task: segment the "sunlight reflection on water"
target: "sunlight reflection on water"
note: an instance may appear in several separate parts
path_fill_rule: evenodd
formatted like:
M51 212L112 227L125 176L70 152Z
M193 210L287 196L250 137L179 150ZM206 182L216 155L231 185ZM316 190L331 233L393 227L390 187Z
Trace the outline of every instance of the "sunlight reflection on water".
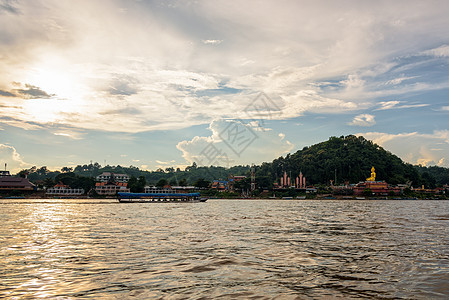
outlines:
M23 298L121 298L126 297L149 298L167 297L178 298L226 297L230 298L273 297L309 299L324 299L328 297L359 298L394 298L443 299L449 297L449 262L448 201L307 201L211 200L205 203L120 204L113 201L67 200L0 200L0 213L2 224L0 231L0 253L1 273L0 297Z

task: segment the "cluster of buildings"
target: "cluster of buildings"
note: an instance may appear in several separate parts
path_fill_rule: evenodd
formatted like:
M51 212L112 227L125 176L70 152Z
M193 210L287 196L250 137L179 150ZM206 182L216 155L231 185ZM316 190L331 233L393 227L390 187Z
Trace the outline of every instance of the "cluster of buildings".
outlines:
M131 191L127 188L129 177L127 174L118 174L110 172L104 172L97 176L94 190L98 195L105 196L114 196L118 192L127 192ZM86 194L86 192L90 193L91 191L86 191L81 188L71 188L67 185L60 182L53 187L46 190L45 194L49 196L56 197L72 197L81 196Z
M237 176L229 175L228 179L226 180L214 180L211 184L211 189L219 191L234 192L235 190L235 183L243 180L247 178L246 176Z
M106 196L110 196L115 195L119 192L130 192L130 189L128 187L129 176L126 174L118 174L110 172L104 172L97 176L96 179L95 190L98 195Z
M408 188L412 191L417 193L433 195L443 194L445 190L449 189L448 185L435 189L415 188L405 184L393 186L384 181L377 181L374 167L371 170L371 176L364 181L354 184L335 185L331 182L332 195L353 196L359 197L366 196L393 196L402 194L404 189ZM131 192L127 185L130 178L127 174L120 174L109 172L104 172L97 176L94 189L97 194L103 196L114 196L119 192ZM12 177L9 171L0 171L0 192L20 191L21 192L32 192L37 190L37 187L26 178L18 177ZM318 191L312 186L306 186L306 178L300 171L297 177L293 178L284 172L279 183L274 183L273 190L281 192L293 189L299 192L314 193ZM70 197L86 195L86 192L90 195L92 191L87 191L81 188L71 188L67 185L59 183L45 191L46 195L54 197ZM231 175L225 180L214 180L209 187L213 190L224 192L234 192L236 189L236 183L245 180L248 176L236 176ZM191 192L196 189L194 186L167 186L161 189L153 186L146 186L144 193L171 193L175 192L186 193Z

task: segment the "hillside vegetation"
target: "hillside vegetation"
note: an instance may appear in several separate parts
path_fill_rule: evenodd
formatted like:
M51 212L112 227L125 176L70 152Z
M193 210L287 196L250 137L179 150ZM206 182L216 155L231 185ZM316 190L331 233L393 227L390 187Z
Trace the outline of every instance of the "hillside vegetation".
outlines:
M336 184L341 184L346 182L353 183L363 181L370 176L370 169L374 165L377 175L376 180L384 180L392 184L405 183L411 181L413 185L422 184L423 180L418 171L413 165L403 162L400 158L384 149L378 145L360 136L349 135L345 137L332 137L327 141L316 144L312 146L303 148L295 153L275 159L272 163L263 163L259 169L258 173L270 176L271 179L275 180L280 177L284 170L289 175L296 177L300 171L306 176L308 184L329 184L331 180L336 181Z
M293 153L256 166L256 182L259 188L271 188L274 182L279 182L284 171L293 178L299 175L300 170L306 178L308 185L322 184L327 185L333 180L334 184L355 183L365 180L370 174L371 166L375 167L378 180L384 180L391 184L410 183L415 187L423 185L431 188L449 183L449 169L435 166L430 167L416 166L403 162L400 158L361 136L348 135L350 136L332 137L327 141L316 144ZM93 178L103 172L125 173L135 178L144 177L146 183L156 185L161 179L172 185L191 185L199 182L203 183L217 179L226 180L230 174L250 176L250 166L237 166L226 168L214 166L206 167L200 167L195 163L183 170L171 167L154 171L145 171L133 166L128 167L118 166L102 166L97 163L86 165L79 165L74 168L65 167L58 171L51 171L44 167L39 168L34 167L30 169L21 171L19 175L29 174L30 181L41 181L48 186L60 181L74 186L86 188L93 185ZM250 178L238 184L241 188L248 189L250 184ZM89 181L83 180L83 176L92 179Z

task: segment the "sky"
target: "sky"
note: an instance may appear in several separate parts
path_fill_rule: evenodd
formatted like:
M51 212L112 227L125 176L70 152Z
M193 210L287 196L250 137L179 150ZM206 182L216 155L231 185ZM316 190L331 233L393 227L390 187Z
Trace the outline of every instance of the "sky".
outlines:
M191 164L224 166L258 164L326 140L331 136L361 135L412 164L449 166L449 1L349 1L256 1L202 0L192 1L48 0L42 1L0 0L0 164L15 172L34 166L46 166L52 170L95 162L105 165L135 166L145 170L172 167L184 167Z

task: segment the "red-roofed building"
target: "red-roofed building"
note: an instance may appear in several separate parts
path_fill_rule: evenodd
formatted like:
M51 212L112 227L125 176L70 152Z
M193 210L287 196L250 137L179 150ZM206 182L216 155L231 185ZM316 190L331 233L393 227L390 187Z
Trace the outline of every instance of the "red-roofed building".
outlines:
M384 181L365 181L359 183L353 188L354 192L354 195L363 195L365 191L371 191L373 195L380 196L387 196L391 194L392 192L394 195L398 195L402 192L400 187L394 187L389 185Z
M130 192L130 188L127 188L127 183L118 182L114 183L101 182L97 182L95 187L95 191L100 195L116 195L117 192Z

